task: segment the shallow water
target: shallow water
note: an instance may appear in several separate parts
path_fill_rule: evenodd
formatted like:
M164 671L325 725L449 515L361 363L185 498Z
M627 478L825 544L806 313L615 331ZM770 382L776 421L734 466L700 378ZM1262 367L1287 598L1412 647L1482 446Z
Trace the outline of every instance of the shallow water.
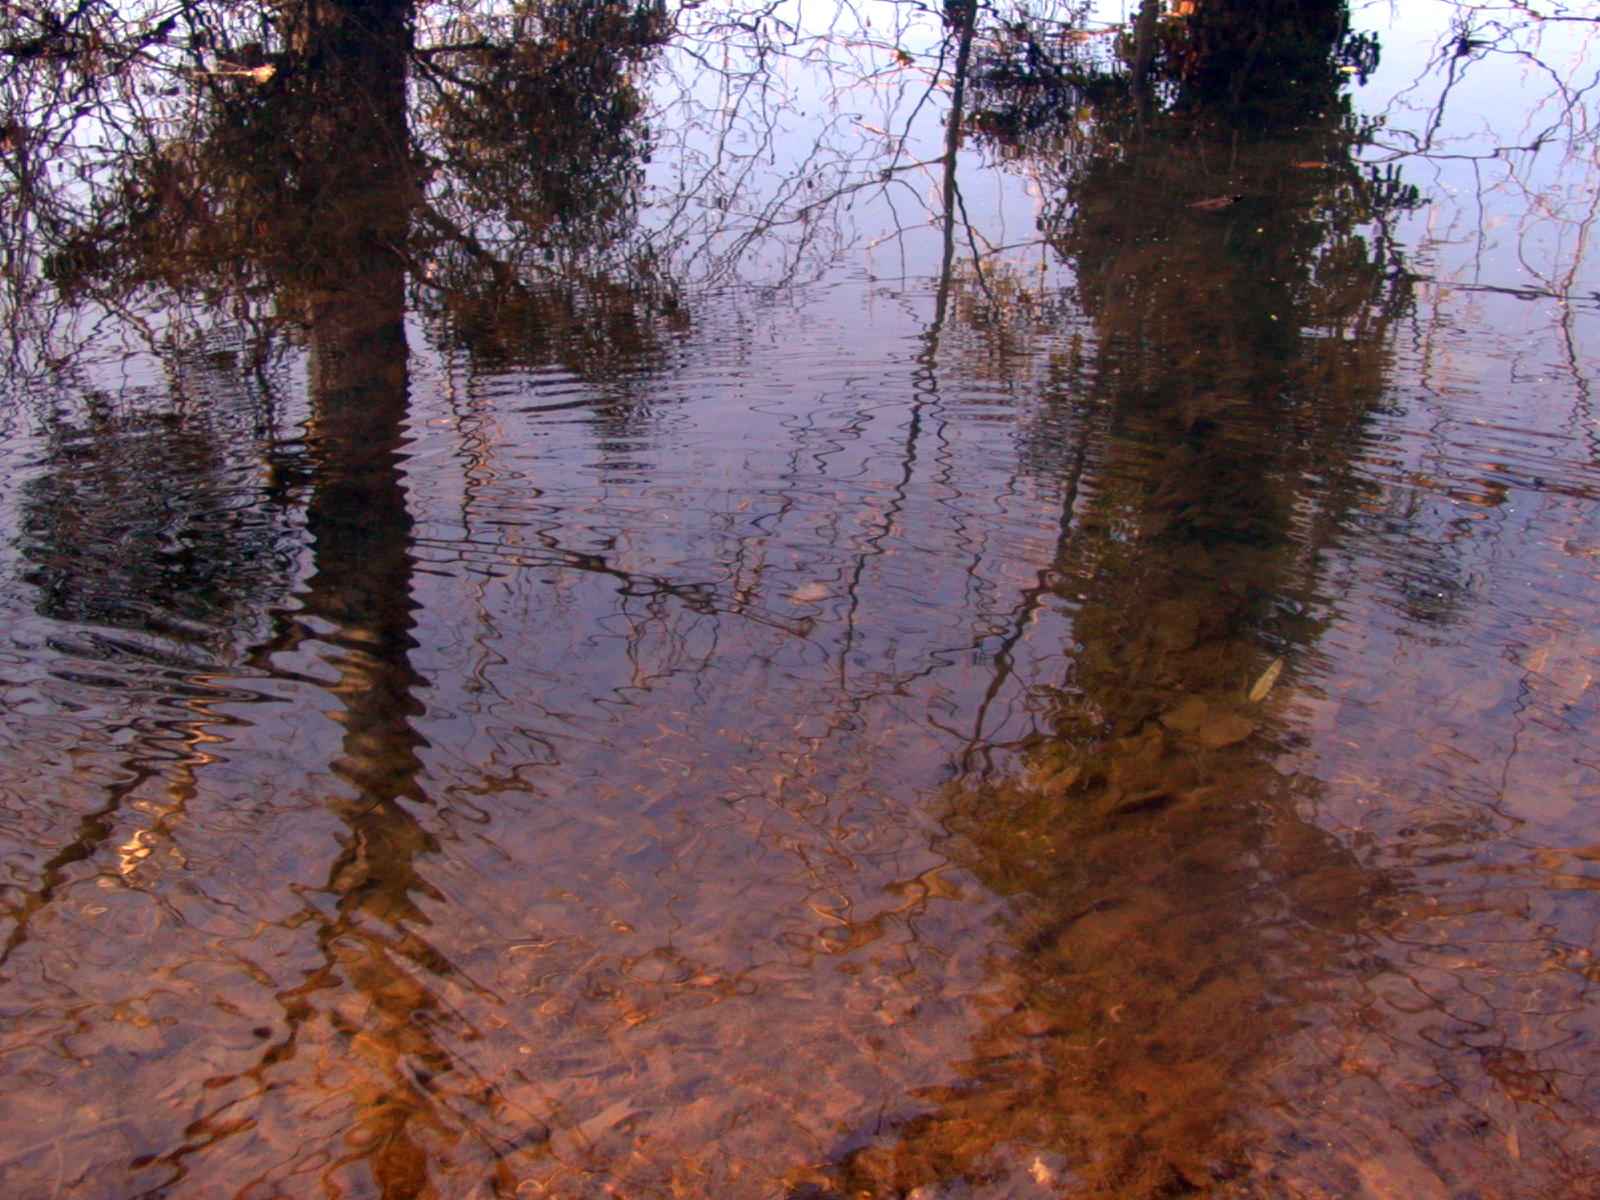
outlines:
M1577 10L1310 7L1295 18L1207 0L1174 16L1106 9L1072 29L949 25L886 5L793 33L688 10L671 39L549 22L564 61L416 54L464 37L437 12L352 48L308 15L270 80L214 79L185 154L105 156L80 186L122 196L66 259L14 237L0 448L0 902L0 1182L13 1197L1164 1197L1562 1198L1596 1195L1600 705L1600 417L1593 405L1596 25ZM457 106L439 69L476 70L524 123ZM273 142L277 111L300 114L290 154ZM72 206L15 184L6 203ZM54 148L89 156L103 128ZM561 123L573 95L606 100Z

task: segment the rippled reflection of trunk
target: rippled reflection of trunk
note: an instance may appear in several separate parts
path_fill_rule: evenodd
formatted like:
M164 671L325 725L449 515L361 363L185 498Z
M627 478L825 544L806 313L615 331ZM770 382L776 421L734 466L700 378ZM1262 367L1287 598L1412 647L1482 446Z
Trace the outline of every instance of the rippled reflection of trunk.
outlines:
M895 1195L957 1177L1082 1196L1147 1197L1211 1192L1263 1170L1242 1118L1279 1038L1306 1017L1311 978L1348 950L1386 888L1343 847L1301 817L1299 785L1276 770L1278 672L1317 631L1305 614L1314 598L1317 557L1342 504L1337 482L1363 415L1380 397L1394 307L1380 257L1351 233L1371 197L1324 181L1353 175L1333 58L1343 26L1338 5L1250 6L1203 0L1188 26L1169 25L1161 55L1140 40L1121 100L1066 172L1063 209L1046 234L1072 266L1097 347L1082 367L1062 366L1051 392L1083 433L1032 452L1064 481L1083 459L1087 500L1065 511L1050 586L1072 617L1076 654L1067 677L1042 691L1054 713L1023 777L952 797L952 824L972 846L971 867L993 887L1018 897L1009 950L995 967L1004 1000L965 1067L968 1078L890 1141L848 1155L840 1181L848 1194ZM1145 110L1161 94L1167 111Z
M297 303L309 328L310 439L314 466L306 525L313 540L314 572L301 598L304 614L331 627L319 636L333 647L344 739L335 771L349 787L329 803L345 827L344 844L325 885L337 904L318 932L327 965L286 996L297 1027L325 1007L345 1054L340 1074L353 1111L344 1149L334 1152L328 1183L363 1160L379 1195L396 1198L432 1195L424 1137L441 1123L424 1081L448 1071L449 1059L420 1018L438 1006L424 976L449 968L416 934L416 894L429 891L417 865L433 843L406 804L419 802L416 718L421 680L410 663L413 621L411 531L401 470L408 383L404 318L405 276L400 256L416 188L409 169L405 101L405 59L411 35L408 5L307 3L290 14L291 69L301 70L304 123L298 182L313 216Z

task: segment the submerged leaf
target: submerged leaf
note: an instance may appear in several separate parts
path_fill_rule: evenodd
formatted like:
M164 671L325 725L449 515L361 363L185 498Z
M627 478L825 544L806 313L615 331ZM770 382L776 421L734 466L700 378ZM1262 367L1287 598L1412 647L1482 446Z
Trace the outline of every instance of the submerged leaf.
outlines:
M1276 658L1263 672L1248 691L1248 700L1253 703L1260 702L1269 694L1283 670L1283 662L1282 658Z
M1242 200L1243 196L1239 194L1234 194L1206 199L1190 203L1187 207L1200 211L1220 211L1230 207Z

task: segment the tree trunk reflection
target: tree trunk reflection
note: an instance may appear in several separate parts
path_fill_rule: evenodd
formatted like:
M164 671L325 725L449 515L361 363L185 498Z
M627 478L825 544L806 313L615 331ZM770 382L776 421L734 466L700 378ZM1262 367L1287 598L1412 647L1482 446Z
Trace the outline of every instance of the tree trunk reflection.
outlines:
M1020 603L1018 638L1045 595L1070 613L1075 648L1068 676L1038 692L1052 724L1019 777L952 793L950 822L971 847L970 866L992 889L1015 897L1009 951L994 964L1004 997L964 1066L967 1082L929 1095L934 1107L898 1132L846 1154L834 1183L842 1194L900 1195L961 1180L1020 1191L1124 1198L1203 1193L1270 1172L1271 1149L1254 1142L1245 1120L1285 1036L1309 1015L1328 962L1355 952L1363 929L1385 913L1395 886L1302 816L1308 786L1278 771L1279 747L1294 734L1277 680L1314 641L1318 560L1350 496L1341 489L1363 417L1383 394L1388 329L1400 312L1383 250L1353 232L1384 199L1360 183L1339 86L1344 10L1337 4L1262 7L1208 0L1182 20L1142 7L1123 74L1097 80L1096 127L1075 145L1051 112L1074 111L1060 65L1053 84L980 83L978 130L1042 161L1062 200L1043 232L1074 272L1095 343L1083 360L1062 359L1050 384L1051 430L1078 429L1032 443L1034 468L1067 498L1048 585Z
M424 940L420 898L436 895L421 867L437 846L413 810L429 801L418 779L422 680L410 662L414 621L412 532L403 473L408 390L403 248L417 195L406 117L406 61L410 48L410 6L311 3L291 9L288 63L304 117L295 181L311 214L302 273L280 301L298 309L308 331L310 490L305 514L315 568L301 595L299 616L332 651L344 752L333 768L348 788L328 801L346 831L325 886L333 911L318 910L316 938L326 963L281 997L294 1039L311 1042L310 1053L329 1056L312 1075L337 1078L351 1112L342 1147L329 1147L324 1187L366 1186L343 1177L360 1168L384 1200L434 1196L430 1160L458 1124L439 1096L456 1090L453 1058L430 1030L448 1020L430 980L453 973L448 957ZM323 1019L332 1026L332 1043L318 1047L313 1027ZM492 1095L476 1095L470 1105L493 1105ZM503 1165L489 1175L508 1185Z

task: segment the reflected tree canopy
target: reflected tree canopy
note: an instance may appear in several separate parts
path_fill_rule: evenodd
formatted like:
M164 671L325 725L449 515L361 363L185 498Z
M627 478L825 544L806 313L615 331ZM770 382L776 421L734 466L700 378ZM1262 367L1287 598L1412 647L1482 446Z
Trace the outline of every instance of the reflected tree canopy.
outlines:
M413 5L307 4L269 10L247 5L182 5L152 24L87 5L72 18L28 17L41 32L5 57L8 108L17 115L4 202L14 217L12 259L32 253L65 297L124 306L154 288L249 319L300 318L304 298L340 265L318 253L344 237L373 240L403 265L426 305L481 307L490 294L541 308L583 308L582 290L601 287L610 310L624 294L637 294L638 326L651 326L662 289L629 264L640 159L648 153L637 80L668 31L662 8L607 3L533 4L428 12L429 41L419 45ZM384 171L383 212L364 212L337 194L336 172ZM380 73L387 87L352 110L342 72Z

